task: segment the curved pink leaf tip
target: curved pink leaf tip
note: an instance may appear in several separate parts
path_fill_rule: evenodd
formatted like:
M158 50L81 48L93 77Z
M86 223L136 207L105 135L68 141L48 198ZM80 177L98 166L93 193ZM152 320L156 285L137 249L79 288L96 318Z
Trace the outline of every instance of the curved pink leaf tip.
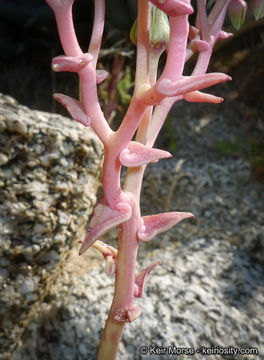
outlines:
M53 58L51 67L53 71L58 72L65 71L74 72L78 72L82 70L92 59L92 55L88 53L86 53L79 56L72 57L63 55Z
M108 232L109 230L127 220L131 217L132 211L131 207L128 203L121 202L116 205L115 209L111 209L107 204L104 199L99 202L95 208L90 224L90 226L88 230L79 252L79 255L81 255L101 236Z
M193 13L193 9L188 0L150 0L150 1L169 16L176 17L174 16L189 15Z
M223 31L220 31L218 36L218 40L224 40L226 39L234 36L233 33L229 33L222 30Z
M152 270L158 265L160 264L160 261L158 261L150 265L139 273L136 277L135 281L135 285L134 296L140 298L142 297L144 289L144 287L147 277Z
M231 80L231 77L223 73L207 73L209 74L197 75L193 76L183 77L179 80L173 82L169 79L165 78L160 80L157 87L158 92L163 95L168 96L176 96L183 95L192 91L200 90L214 85L223 82Z
M144 145L140 143L134 141L130 141L132 142L129 142L128 147L122 151L121 152L119 157L120 161L124 166L128 167L132 167L141 166L150 162L154 162L160 159L164 158L168 158L172 156L169 152L158 149L151 148Z
M108 76L108 72L104 70L96 70L96 83L99 84L104 81L107 77Z
M219 103L223 102L223 98L221 97L219 97L209 94L198 91L194 91L183 95L183 97L184 99L189 102L196 102L194 103L202 102L215 103Z
M188 36L190 40L193 40L196 36L197 34L198 36L199 30L200 29L198 29L193 26L189 24L189 31Z
M166 213L163 213L149 216L145 216L142 218L143 222L137 233L138 239L144 242L146 242L152 239L157 235L168 230L177 224L184 219L194 217L193 213L185 212L170 212Z
M63 94L56 93L52 96L66 108L74 120L82 124L86 127L90 125L91 121L91 120L86 114L84 110L83 104L79 101L71 97L67 96Z

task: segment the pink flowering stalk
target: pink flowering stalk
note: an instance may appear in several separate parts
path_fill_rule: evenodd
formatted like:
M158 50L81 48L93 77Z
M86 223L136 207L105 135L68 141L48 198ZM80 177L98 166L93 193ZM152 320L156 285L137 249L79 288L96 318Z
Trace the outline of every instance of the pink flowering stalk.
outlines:
M94 26L90 43L87 53L82 51L76 38L72 18L72 10L73 0L46 0L55 13L59 35L65 55L55 57L52 61L52 70L57 71L69 71L78 73L81 85L82 101L60 94L54 94L55 99L64 105L74 119L86 127L90 125L103 143L104 147L103 184L104 196L95 207L86 236L80 248L80 256L91 246L99 250L106 260L106 273L115 275L115 288L113 301L101 339L98 355L98 360L115 359L124 326L128 322L134 321L141 313L140 306L133 300L142 296L147 275L159 264L159 260L137 274L135 268L139 243L150 241L155 236L169 229L184 219L194 216L188 212L171 212L141 217L140 206L140 193L144 171L148 163L171 157L169 152L153 148L154 143L170 109L174 103L183 99L189 102L203 102L220 103L223 99L200 91L200 90L231 79L223 73L206 73L215 42L224 39L231 35L222 31L223 22L231 0L216 0L210 12L206 12L206 0L197 0L197 13L195 27L189 24L188 16L194 12L189 0L138 0L138 18L131 32L131 37L137 48L135 87L131 102L123 121L116 132L111 129L100 107L97 95L97 84L106 79L107 73L96 69L104 26L105 8L105 0L95 0ZM117 225L119 228L118 250L100 241L100 237ZM191 76L183 76L184 63L196 52L199 54ZM157 79L157 72L160 56L166 50L167 58L162 74ZM122 166L127 168L125 180L121 185L120 174ZM131 140L136 133L135 141Z

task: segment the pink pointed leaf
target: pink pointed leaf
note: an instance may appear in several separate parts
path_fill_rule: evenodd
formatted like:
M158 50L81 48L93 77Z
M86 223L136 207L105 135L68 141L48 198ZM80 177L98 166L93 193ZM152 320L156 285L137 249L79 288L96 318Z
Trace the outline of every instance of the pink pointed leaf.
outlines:
M209 87L222 82L231 80L231 77L223 73L211 73L207 74L193 76L183 77L178 81L174 82L166 78L161 80L158 84L157 89L162 95L169 96L174 96L183 95L189 92Z
M140 298L142 297L144 289L145 282L147 277L152 270L158 265L160 264L160 261L158 261L150 265L139 273L136 277L135 282L135 291L134 296Z
M189 25L189 31L188 36L190 40L192 40L198 35L199 31L197 28L191 25Z
M98 84L102 82L107 78L108 74L108 72L104 70L96 70L96 83Z
M91 220L90 225L85 238L80 249L79 254L82 255L98 238L106 233L114 227L122 223L130 218L132 213L132 208L128 203L122 202L118 203L114 209L111 209L103 198L97 205L94 210L94 212Z
M53 94L54 98L66 108L74 120L82 124L86 127L90 125L91 120L90 119L86 114L84 110L83 104L77 100L71 97L61 94L57 93Z
M167 212L169 213L164 213L148 216L143 217L143 226L142 224L137 233L139 240L146 242L152 239L157 235L171 228L177 224L181 221L187 218L194 217L194 215L188 212Z
M184 99L189 102L195 102L193 103L202 102L216 103L220 103L223 101L223 97L219 97L209 94L198 91L194 91L183 95L183 97Z
M134 141L130 141L127 148L122 151L121 152L119 157L120 161L124 166L128 167L132 167L141 166L150 162L153 162L160 159L164 158L168 158L172 156L169 152L158 149L151 148L144 145L140 143Z
M75 56L73 57L61 55L54 58L53 57L52 64L52 70L56 72L66 71L73 72L78 72L82 70L92 59L92 55L88 53L86 53L79 56Z
M176 17L174 16L188 15L193 13L193 9L188 0L150 0L150 1L169 16Z
M235 36L231 33L226 32L222 30L219 32L218 39L219 40L224 40L226 39Z

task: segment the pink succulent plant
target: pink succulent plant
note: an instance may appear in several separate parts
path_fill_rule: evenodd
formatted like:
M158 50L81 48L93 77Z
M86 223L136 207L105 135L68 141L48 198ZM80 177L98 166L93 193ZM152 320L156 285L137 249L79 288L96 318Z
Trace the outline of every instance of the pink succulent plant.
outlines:
M96 70L97 61L104 27L105 0L96 0L93 30L88 52L84 54L78 43L73 26L72 15L73 0L46 0L55 13L59 35L65 55L54 57L51 68L55 71L67 71L79 73L83 101L61 94L54 94L55 99L65 106L73 118L86 127L90 125L104 145L103 185L104 196L95 207L88 231L80 249L81 256L91 245L101 252L106 261L106 272L115 276L115 289L113 301L101 340L97 359L111 360L116 358L119 344L125 323L133 321L142 313L139 306L133 302L135 297L142 297L145 282L148 274L159 264L159 260L136 275L135 268L139 243L151 240L155 236L169 229L184 219L194 216L188 212L173 212L141 217L140 208L140 193L144 170L148 163L172 156L169 152L153 148L154 143L170 109L174 103L184 99L189 102L205 102L220 103L223 99L200 91L200 90L231 79L223 73L206 73L215 42L229 36L221 30L228 6L244 0L216 0L209 14L206 8L206 0L197 0L197 13L195 26L190 26L188 16L194 12L189 0L138 0L138 11L137 28L133 35L137 48L135 87L131 102L123 121L116 132L111 129L101 109L97 95L97 84L105 79L108 73ZM100 241L100 237L116 226L120 227L118 250ZM197 61L191 76L183 76L184 63L196 52L198 53ZM168 59L161 75L157 80L157 72L160 56L166 48ZM163 18L151 24L151 8L156 5L161 11ZM127 167L126 177L122 185L120 179L121 166ZM151 44L150 33L159 35L155 45ZM159 28L154 29L150 26L164 26L163 30ZM131 140L136 133L135 141Z

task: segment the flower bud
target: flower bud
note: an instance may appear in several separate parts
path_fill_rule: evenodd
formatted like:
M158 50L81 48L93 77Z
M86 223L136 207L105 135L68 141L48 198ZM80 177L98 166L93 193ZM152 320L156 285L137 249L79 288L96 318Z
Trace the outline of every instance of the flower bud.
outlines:
M137 24L138 20L136 17L136 20L134 22L130 31L130 39L132 43L136 46L137 44Z
M161 10L154 5L152 5L151 8L150 29L149 36L150 47L159 48L166 48L168 44L170 36L170 28L168 18L166 14ZM137 19L136 19L131 29L130 34L130 39L135 46L137 43Z
M258 20L264 16L264 1L262 0L252 0L252 8L255 19Z
M245 1L243 0L232 0L229 5L228 10L229 17L234 27L235 27L238 31L244 22L247 9L247 5Z
M153 5L152 4L151 11L151 16L150 37L150 43L152 47L157 48L166 48L169 42L170 34L170 28L168 18L166 14L161 10L155 6Z

